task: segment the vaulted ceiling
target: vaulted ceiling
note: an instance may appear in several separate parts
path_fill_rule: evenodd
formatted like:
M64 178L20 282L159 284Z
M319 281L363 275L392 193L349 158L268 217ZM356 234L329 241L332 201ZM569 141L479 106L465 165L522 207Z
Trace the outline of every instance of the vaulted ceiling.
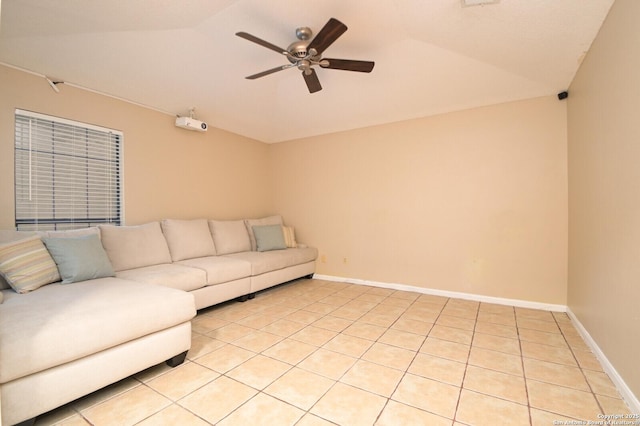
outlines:
M614 0L500 0L493 4L466 7L461 0L317 0L0 0L0 62L72 84L141 104L173 115L186 115L193 106L197 117L212 126L270 143L521 99L556 94L568 87ZM348 30L324 51L325 57L376 61L371 74L316 68L323 90L310 95L300 71L294 67L252 81L244 77L288 63L285 56L234 35L241 30L284 48L296 40L295 28L307 26L317 33L332 16L347 25ZM60 96L64 96L64 86L60 86Z

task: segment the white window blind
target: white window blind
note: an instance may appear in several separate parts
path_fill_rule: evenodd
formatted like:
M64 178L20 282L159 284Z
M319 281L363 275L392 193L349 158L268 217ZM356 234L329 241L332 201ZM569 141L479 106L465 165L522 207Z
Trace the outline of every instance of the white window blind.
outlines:
M121 161L123 132L18 109L15 113L15 182L16 228L20 230L41 230L72 229L92 226L101 223L120 224L122 208Z

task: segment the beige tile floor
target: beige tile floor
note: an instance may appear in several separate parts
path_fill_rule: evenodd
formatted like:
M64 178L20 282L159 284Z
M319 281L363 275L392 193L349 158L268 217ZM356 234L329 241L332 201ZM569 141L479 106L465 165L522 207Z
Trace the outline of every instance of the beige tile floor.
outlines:
M36 424L93 425L363 425L552 425L554 420L598 420L597 415L629 413L614 386L575 329L567 314L482 303L315 279L296 281L261 293L246 303L230 302L201 311L193 321L193 339L186 363L174 369L161 364L38 418Z

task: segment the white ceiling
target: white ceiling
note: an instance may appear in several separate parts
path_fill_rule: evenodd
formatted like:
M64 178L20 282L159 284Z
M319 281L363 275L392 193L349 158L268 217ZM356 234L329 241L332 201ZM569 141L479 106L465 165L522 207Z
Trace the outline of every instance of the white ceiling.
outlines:
M491 5L464 7L459 0L1 0L0 62L173 114L186 115L190 107L195 107L197 117L212 126L270 143L526 98L555 94L567 88L614 0L503 0ZM332 16L349 26L349 30L323 53L327 57L376 61L371 74L325 69L316 70L324 90L309 95L299 69L289 69L252 81L243 77L287 63L282 55L233 35L242 30L284 48L295 39L295 28L308 25L316 34Z

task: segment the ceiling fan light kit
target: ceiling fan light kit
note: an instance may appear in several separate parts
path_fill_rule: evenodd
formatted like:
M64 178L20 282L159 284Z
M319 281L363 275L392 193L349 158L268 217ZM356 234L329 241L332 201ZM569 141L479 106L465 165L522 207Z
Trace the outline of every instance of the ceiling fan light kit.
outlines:
M347 29L346 25L332 17L314 38L310 41L313 34L309 27L298 27L295 32L298 40L292 43L285 49L268 42L245 32L237 32L237 36L272 50L286 57L290 63L245 77L252 80L286 69L295 67L300 70L310 93L314 93L323 90L314 67L318 66L322 68L370 73L376 63L369 61L362 61L356 60L323 58L322 53L341 36Z

